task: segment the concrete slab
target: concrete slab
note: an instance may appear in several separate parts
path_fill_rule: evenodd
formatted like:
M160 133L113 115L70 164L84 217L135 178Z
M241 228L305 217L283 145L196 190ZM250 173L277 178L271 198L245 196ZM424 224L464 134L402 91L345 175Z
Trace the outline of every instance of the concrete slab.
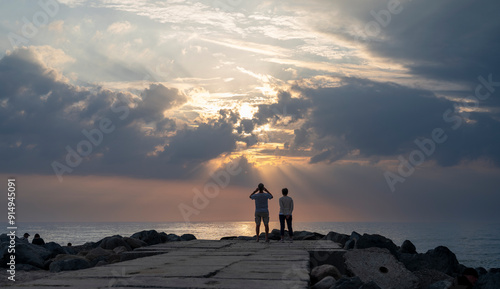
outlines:
M235 240L194 240L185 242L172 242L150 246L132 251L132 253L157 253L156 255L88 269L54 274L48 278L36 280L20 284L14 284L13 288L93 288L115 288L119 287L134 288L237 288L308 288L311 252L315 250L323 252L328 251L341 251L338 245L330 241L295 241L294 243L262 242Z

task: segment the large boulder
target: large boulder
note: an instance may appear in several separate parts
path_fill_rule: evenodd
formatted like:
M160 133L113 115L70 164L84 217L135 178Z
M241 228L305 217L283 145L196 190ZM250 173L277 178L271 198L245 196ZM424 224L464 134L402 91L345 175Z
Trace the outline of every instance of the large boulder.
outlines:
M453 282L453 278L450 276L442 272L436 270L428 269L423 269L425 270L414 271L415 277L416 275L419 280L419 288L426 288L430 286L430 285L440 281L448 281Z
M486 289L496 289L500 288L500 272L499 272L495 270L490 270L487 274L481 275L480 275L478 280L476 284L477 288Z
M311 289L328 289L334 285L336 281L337 280L333 277L331 276L327 276L325 277L311 287Z
M294 234L294 240L320 240L324 238L325 236L325 235L314 232L304 231L295 231Z
M91 266L90 262L86 259L84 257L73 255L63 255L63 257L58 257L62 255L58 255L54 261L50 264L49 268L51 272L69 271L90 268Z
M44 264L46 260L50 258L51 252L43 247L44 246L35 245L25 242L16 243L16 264L28 264L38 268L44 269ZM3 255L8 251L5 249L2 255Z
M344 257L347 270L355 276L357 276L364 282L374 281L379 286L384 289L417 289L420 280L412 273L392 255L388 249L382 248L368 248L366 249L361 249L351 250L345 253Z
M451 276L455 276L459 272L460 268L459 263L457 259L455 254L446 247L442 246L439 246L434 249L430 250L423 254L400 254L399 259L410 271L415 271L427 269L431 269L439 271Z
M363 234L357 241L355 245L355 248L359 249L363 249L375 247L380 248L385 248L389 250L393 255L396 255L398 249L396 245L389 239L383 236L376 234Z
M125 242L121 236L111 236L113 237L108 237L104 238L100 244L100 247L107 250L112 250L117 247L123 246L127 248L127 250L132 250L132 248Z
M92 262L93 261L96 259L100 259L97 261L103 260L107 257L113 254L113 251L108 249L100 248L102 247L98 247L94 249L93 249L86 254L85 257L87 259Z
M326 240L330 240L334 242L338 243L343 247L348 240L349 240L350 236L345 234L338 233L331 231L323 238Z
M361 237L362 236L358 233L354 231L353 231L350 236L348 240L345 242L344 247L345 250L353 249L355 247L356 243Z
M139 248L142 247L147 246L149 245L145 242L139 239L135 238L124 237L123 240L133 249Z
M357 277L352 277L350 278L344 277L336 281L334 285L329 289L359 289L363 284L363 283L360 278L356 276Z
M169 239L167 239L169 242L174 241L181 241L181 240L180 236L179 236L175 234L168 234L167 237Z
M342 276L338 269L334 266L329 264L325 264L316 267L311 270L311 280L314 284L315 283L319 281L328 276L334 277L336 281L337 280L341 278Z
M68 254L68 251L58 244L54 242L49 242L44 245L41 245L50 252L50 254L49 258L52 258L60 254Z
M132 235L131 238L135 238L143 241L149 245L153 245L162 243L166 242L168 238L165 236L160 234L155 230L143 230L145 231L138 232Z
M181 241L187 241L196 240L196 237L192 234L184 234L180 237Z
M400 253L411 254L417 254L416 248L414 244L410 241L409 240L406 240L402 243L401 247L399 251Z

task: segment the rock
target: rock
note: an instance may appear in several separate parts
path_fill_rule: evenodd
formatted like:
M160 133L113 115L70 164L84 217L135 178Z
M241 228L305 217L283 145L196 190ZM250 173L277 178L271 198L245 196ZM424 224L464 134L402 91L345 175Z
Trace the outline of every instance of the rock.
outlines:
M496 289L500 288L500 274L497 270L493 270L493 272L490 268L490 272L486 274L479 276L479 278L476 284L477 288L486 289Z
M476 268L475 268L479 275L483 275L488 273L488 271L483 267L478 267Z
M255 238L247 236L238 236L238 238L236 239L241 240L249 241L251 240L255 240Z
M238 238L237 236L230 236L226 237L223 237L219 240L234 240Z
M115 254L111 255L106 258L106 260L109 264L116 263L122 261L121 259L121 255Z
M68 253L63 247L58 244L54 242L49 242L44 245L41 245L50 252L50 254L49 258L52 258L60 254L68 254Z
M345 262L347 270L354 275L359 277L363 282L373 281L382 288L387 289L417 289L419 281L417 277L405 268L403 264L396 260L389 250L384 248L370 248L366 249L360 249L348 251L344 255Z
M400 249L400 253L413 254L417 254L416 248L414 244L410 241L409 240L405 240L402 244Z
M350 236L349 238L344 245L344 249L347 250L352 249L355 247L357 240L359 240L360 237L361 239L361 235L358 233L354 231L353 231Z
M148 246L149 245L145 242L139 239L135 238L124 237L123 239L130 247L130 248L134 249L146 246Z
M132 250L132 248L124 241L122 237L118 236L111 236L113 237L108 237L104 238L100 244L100 247L104 249L111 250L112 250L117 247L123 246L127 248L127 250Z
M385 248L389 250L393 255L396 255L398 249L396 245L389 239L383 236L376 234L371 235L369 234L363 234L357 241L355 245L355 248L359 249L363 249L375 247L380 248Z
M371 281L369 282L364 284L360 287L358 288L361 289L380 289L382 288L375 283L376 282Z
M350 238L349 235L343 234L338 233L331 231L323 238L326 240L330 240L334 242L338 243L343 247L345 244L349 239Z
M192 234L184 234L180 237L181 241L185 241L196 240L196 237Z
M108 265L108 262L107 262L103 260L100 261L95 265L96 267L101 266Z
M74 255L65 255L69 257L60 259L61 260L54 261L51 263L49 268L51 272L69 271L90 268L91 266L88 260L83 257L78 256Z
M113 252L116 254L118 254L128 251L126 247L122 246L118 247L117 247L113 249Z
M334 277L330 276L326 276L318 282L313 286L312 285L311 289L328 289L335 284L336 281Z
M443 280L436 282L426 287L422 287L420 288L431 289L449 289L453 284L453 282L448 280Z
M35 245L25 242L20 242L16 244L16 264L28 264L38 268L44 269L44 265L45 261L49 259L52 253L43 247L44 246ZM6 246L3 253L2 251L2 256L8 253Z
M27 264L16 264L16 271L32 271L41 270L40 268Z
M100 247L96 247L98 248L93 249L86 254L85 257L87 259L90 261L94 261L94 260L99 258L101 259L102 260L109 256L113 254L113 251L111 250L104 249ZM102 258L99 257L104 257Z
M172 241L181 241L181 240L180 236L179 236L175 234L168 234L167 237L167 241L171 242Z
M311 270L311 280L313 284L321 280L325 277L327 276L331 276L335 278L335 280L339 280L342 276L338 269L334 266L329 264L325 264L316 267Z
M353 277L349 278L343 277L335 282L335 284L329 289L359 289L363 284L359 277Z
M294 234L294 240L319 240L324 238L326 236L315 232L303 231L295 231ZM280 237L282 236L278 235L278 240L282 238Z
M135 238L143 241L149 245L153 245L162 243L166 242L168 238L167 239L164 235L160 235L156 230L148 230L150 231L143 230L145 231L138 232L132 235L131 238Z
M410 271L415 271L427 269L431 269L439 271L451 276L455 276L459 270L459 264L456 257L454 253L450 251L447 247L440 246L428 251L424 254L400 254L399 259Z
M448 281L453 282L453 278L451 276L447 275L446 274L436 270L428 269L423 269L425 270L421 270L413 272L417 277L419 280L419 288L424 288L424 289L428 287L432 284L441 281Z

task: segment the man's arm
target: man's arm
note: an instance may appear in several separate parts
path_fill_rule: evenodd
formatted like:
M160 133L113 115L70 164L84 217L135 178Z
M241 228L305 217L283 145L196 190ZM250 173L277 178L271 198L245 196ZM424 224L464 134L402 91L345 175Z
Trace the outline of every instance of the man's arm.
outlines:
M253 191L251 195L248 197L251 198L251 196L255 194L258 190L258 187L257 189Z

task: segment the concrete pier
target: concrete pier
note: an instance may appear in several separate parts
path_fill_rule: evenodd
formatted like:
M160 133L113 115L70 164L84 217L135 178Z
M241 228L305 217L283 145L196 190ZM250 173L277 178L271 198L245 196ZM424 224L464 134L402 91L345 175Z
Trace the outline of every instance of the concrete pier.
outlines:
M336 254L343 254L343 250L336 243L327 240L307 241L296 241L292 243L280 243L274 240L269 243L262 242L235 240L195 240L183 242L169 242L137 249L128 253L125 257L133 260L82 270L56 273L48 278L40 279L12 286L14 288L79 288L83 289L96 288L258 288L262 289L297 288L309 288L309 279L310 263L312 259L322 263Z

